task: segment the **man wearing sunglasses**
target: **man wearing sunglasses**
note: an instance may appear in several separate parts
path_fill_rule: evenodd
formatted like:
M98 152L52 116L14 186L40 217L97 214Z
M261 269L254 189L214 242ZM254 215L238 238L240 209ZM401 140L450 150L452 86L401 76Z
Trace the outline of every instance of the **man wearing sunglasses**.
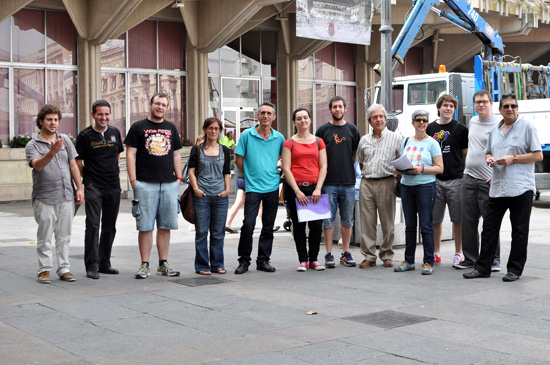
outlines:
M119 274L118 270L112 268L110 260L112 247L116 232L116 223L118 215L121 195L119 172L119 154L124 151L120 133L117 128L109 125L111 114L111 106L106 100L98 100L93 103L91 114L94 123L81 131L77 137L76 146L77 153L76 162L83 179L86 199L85 204L86 215L85 246L84 258L87 278L99 279L99 273L112 274Z
M466 279L490 277L492 264L499 241L499 232L505 212L509 210L512 229L511 249L507 266L508 273L501 279L506 282L517 281L522 274L527 256L528 235L533 196L536 190L534 171L534 162L543 160L543 154L536 129L526 120L518 117L518 103L515 94L504 94L500 100L499 109L503 119L490 133L485 153L487 165L493 169L492 179L483 227L481 242L481 252L472 272L462 274Z

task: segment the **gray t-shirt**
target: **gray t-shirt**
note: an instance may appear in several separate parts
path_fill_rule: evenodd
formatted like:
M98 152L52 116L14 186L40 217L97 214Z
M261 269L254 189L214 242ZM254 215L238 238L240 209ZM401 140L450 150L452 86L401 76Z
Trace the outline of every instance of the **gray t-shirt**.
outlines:
M73 144L65 135L57 134L56 139L63 138L65 143L62 148L46 166L40 172L33 168L32 173L33 184L32 199L33 203L37 199L46 204L52 205L74 200L74 195L71 178L69 159L74 159L77 154ZM31 161L36 158L40 158L50 151L50 143L42 139L37 132L26 146L25 150L28 163L32 168Z
M489 134L494 127L502 120L502 116L493 115L486 119L481 119L477 116L471 118L468 127L469 131L468 138L468 152L466 158L466 165L464 173L474 178L485 180L492 178L492 168L486 165L485 150Z

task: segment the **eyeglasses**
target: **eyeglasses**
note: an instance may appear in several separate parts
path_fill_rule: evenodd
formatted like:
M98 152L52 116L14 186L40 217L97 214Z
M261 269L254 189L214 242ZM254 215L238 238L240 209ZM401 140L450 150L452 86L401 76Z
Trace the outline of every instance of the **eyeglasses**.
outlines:
M473 102L478 105L483 104L485 105L490 103L490 101L488 100L480 100Z
M426 119L415 119L415 122L422 123L428 123L428 120Z
M157 102L155 102L152 104L158 107L160 107L167 108L168 106L168 105L163 103Z
M514 109L518 108L518 105L516 104L506 104L501 107L504 109Z
M104 145L108 144L107 143L105 139L103 134L101 134L101 138L103 146Z
M212 131L217 131L221 129L217 127L209 127L211 128L207 128L207 130Z

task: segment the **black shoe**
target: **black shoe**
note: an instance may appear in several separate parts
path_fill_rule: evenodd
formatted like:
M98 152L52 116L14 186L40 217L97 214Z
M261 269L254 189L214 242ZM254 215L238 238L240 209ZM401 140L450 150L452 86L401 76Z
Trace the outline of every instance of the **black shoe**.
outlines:
M235 234L239 232L238 231L229 227L225 226L225 231L229 233Z
M111 267L106 267L104 268L100 268L99 271L100 273L109 274L119 274L119 272L118 270Z
M270 265L269 261L259 261L261 262L257 262L257 270L268 272L275 272L276 270L276 268Z
M235 271L235 274L243 274L248 271L248 268L250 264L246 262L241 262Z
M98 271L94 269L89 269L91 270L87 270L86 276L89 278L94 279L99 279L100 276L99 275Z
M468 273L464 273L463 276L465 279L484 278L489 278L490 276L490 274L483 273L475 269L474 270Z
M281 227L280 226L276 226L273 228L273 232L277 232Z
M518 280L521 277L515 273L509 272L504 276L503 275L502 280L505 282L510 282Z

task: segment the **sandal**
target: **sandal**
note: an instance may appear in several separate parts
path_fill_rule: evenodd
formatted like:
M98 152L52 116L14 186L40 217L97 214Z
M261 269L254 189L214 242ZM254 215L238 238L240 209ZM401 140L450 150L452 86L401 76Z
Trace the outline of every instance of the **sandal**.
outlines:
M219 274L226 274L227 272L227 270L223 268L219 268L215 271Z
M211 275L211 271L207 270L201 270L197 272L199 275Z

